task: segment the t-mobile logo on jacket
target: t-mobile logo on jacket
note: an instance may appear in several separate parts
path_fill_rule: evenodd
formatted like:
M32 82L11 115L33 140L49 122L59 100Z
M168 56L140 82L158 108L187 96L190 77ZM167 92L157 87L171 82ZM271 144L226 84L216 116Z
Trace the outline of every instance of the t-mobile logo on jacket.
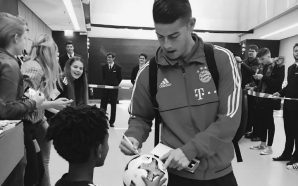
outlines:
M199 99L197 100L202 100L203 98L201 97L203 97L205 93L203 92L205 92L204 89L205 88L200 88L198 89L194 89L195 97Z
M202 97L206 94L209 95L213 93L216 94L217 92L215 89L212 93L212 91L205 92L205 89L204 88L200 88L198 89L194 89L195 97L199 99L197 100L201 100L205 98Z

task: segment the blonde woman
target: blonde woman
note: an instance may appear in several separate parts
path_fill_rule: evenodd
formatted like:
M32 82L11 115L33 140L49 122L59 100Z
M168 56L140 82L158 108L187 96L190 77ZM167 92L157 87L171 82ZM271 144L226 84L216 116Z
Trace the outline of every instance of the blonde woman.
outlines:
M30 52L31 59L23 63L21 70L24 76L25 82L25 88L29 87L35 90L42 92L47 100L51 100L51 99L57 90L57 83L59 87L60 67L58 63L57 57L58 49L56 44L50 36L46 34L39 37L32 47L31 54ZM46 131L48 127L48 124L44 115L44 109L49 109L51 108L61 110L67 106L71 104L72 100L68 100L67 98L60 98L53 101L45 101L42 105L43 109L39 109L27 118L27 122L31 123L32 131L34 132L42 153L42 158L45 170L45 173L42 179L41 184L43 186L50 186L49 173L48 165L49 163L50 149L51 147L49 142L45 138Z
M28 28L26 22L22 18L14 16L8 13L0 12L0 94L1 104L0 113L2 119L21 119L25 115L31 112L41 105L43 100L43 96L32 97L34 100L25 100L21 99L24 93L23 88L23 80L18 61L15 56L20 55L25 48L26 44ZM15 185L22 186L24 185L24 173L26 165L26 160L25 155L21 160L16 166L2 185L5 186Z

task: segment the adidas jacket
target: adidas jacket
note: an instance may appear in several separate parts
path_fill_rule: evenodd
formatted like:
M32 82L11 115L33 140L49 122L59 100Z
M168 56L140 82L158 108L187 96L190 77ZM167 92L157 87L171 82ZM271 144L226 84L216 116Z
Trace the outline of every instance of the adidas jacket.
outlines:
M231 52L223 47L215 46L214 53L215 59L219 73L219 86L217 91L207 66L203 48L203 41L195 35L192 35L196 43L189 56L186 57L184 61L171 61L163 55L162 49L157 50L156 59L159 66L157 80L157 93L156 98L159 105L159 109L163 122L161 137L161 142L173 148L180 148L188 158L190 160L196 157L201 161L199 166L194 174L184 171L168 170L173 173L183 177L200 180L206 180L218 178L224 176L232 171L231 162L234 156L234 152L232 140L240 124L241 108L241 80L235 60ZM141 143L146 140L151 129L154 112L150 98L149 85L149 62L138 74L133 91L131 103L129 111L131 115L129 122L129 127L125 134L135 138Z

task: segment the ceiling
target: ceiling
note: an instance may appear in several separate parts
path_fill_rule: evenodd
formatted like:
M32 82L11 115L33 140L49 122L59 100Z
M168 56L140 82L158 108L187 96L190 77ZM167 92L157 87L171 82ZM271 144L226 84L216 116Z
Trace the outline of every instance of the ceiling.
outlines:
M45 23L53 30L59 31L70 30L74 30L74 27L71 21L70 17L62 0L22 0L23 3L28 7ZM78 20L78 22L80 29L76 31L86 31L85 19L84 15L83 6L81 0L71 0L74 8L74 11Z
M193 17L197 18L195 29L213 31L227 31L236 32L247 31L251 29L259 30L263 27L266 28L271 21L278 26L285 22L283 18L280 24L276 19L280 19L280 15L284 12L288 12L297 10L298 0L207 0L190 0L193 12ZM90 22L92 26L87 25L88 28L91 28L90 35L93 37L107 37L138 38L151 39L156 37L153 30L149 31L138 29L125 29L103 28L102 25L107 26L138 27L145 27L154 28L152 17L152 7L154 0L71 0L73 4L75 13L78 19L80 31L86 32L86 22ZM61 31L74 29L73 25L62 0L22 0L25 4L53 30L57 30ZM281 39L292 36L297 34L296 29L292 31L282 32L266 38L267 39ZM251 34L249 37L257 39L266 32L271 32L266 29L258 35ZM293 19L291 24L298 22ZM234 34L237 40L239 34ZM276 27L268 26L271 30ZM88 14L85 13L88 9Z
M92 0L90 5L91 19L92 24L120 25L129 26L150 27L154 27L152 16L152 8L154 0L127 0L129 1L121 0ZM196 25L196 29L211 30L241 30L238 26L238 15L239 13L238 8L241 0L190 0L191 6L192 6L193 16L197 19ZM227 8L221 8L223 7L229 7Z

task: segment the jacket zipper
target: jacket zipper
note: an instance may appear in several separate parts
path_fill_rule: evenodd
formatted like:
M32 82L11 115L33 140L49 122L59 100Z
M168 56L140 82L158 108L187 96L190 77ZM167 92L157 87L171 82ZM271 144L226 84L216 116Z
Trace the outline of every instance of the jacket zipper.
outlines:
M184 81L185 92L187 100L187 105L189 109L189 104L190 106L189 101L189 97L187 93L187 84L185 83L187 83L185 75L186 74L185 69L183 65L180 65L180 69L181 69Z
M185 88L185 90L187 101L187 106L189 111L190 119L192 123L192 126L199 131L199 129L200 128L196 127L195 123L196 123L193 117L192 118L191 109L190 111L191 107L189 101L189 95L187 89L188 91L187 86L187 84L185 83L187 83L185 75L186 74L185 69L183 65L180 65L180 66L183 76Z

